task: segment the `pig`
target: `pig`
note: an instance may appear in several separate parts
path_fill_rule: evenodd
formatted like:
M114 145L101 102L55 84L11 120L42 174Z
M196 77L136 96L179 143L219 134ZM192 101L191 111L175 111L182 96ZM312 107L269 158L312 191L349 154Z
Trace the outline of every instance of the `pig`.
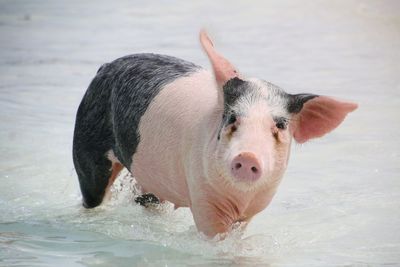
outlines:
M312 94L289 94L279 87L262 79L245 77L230 62L217 52L206 32L202 30L200 34L200 42L213 67L210 71L190 62L170 56L147 53L128 55L101 66L88 88L78 108L73 141L73 159L83 198L83 207L93 208L101 204L119 172L126 167L136 179L144 194L136 201L143 205L149 202L168 201L178 207L190 207L197 230L210 237L229 232L236 223L247 224L253 216L267 207L271 201L287 167L292 139L299 143L325 135L337 127L349 113L357 109L357 104L329 97Z

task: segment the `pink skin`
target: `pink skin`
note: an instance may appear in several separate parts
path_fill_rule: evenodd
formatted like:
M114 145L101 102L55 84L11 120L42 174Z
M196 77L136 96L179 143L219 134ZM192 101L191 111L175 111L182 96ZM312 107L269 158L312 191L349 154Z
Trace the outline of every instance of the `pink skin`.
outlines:
M232 64L227 60L215 51L213 44L211 40L208 36L205 30L201 30L200 35L200 41L210 60L214 70L215 76L218 86L224 86L225 82L231 79L231 78L238 77L238 72Z
M311 138L322 136L337 127L347 114L356 108L355 104L343 102L326 97L317 97L305 104L303 110L293 118L288 130L277 129L271 113L273 108L262 100L250 106L242 103L247 115L241 117L233 124L223 128L219 141L217 138L221 125L223 110L223 97L221 85L239 74L229 62L215 51L210 40L203 30L200 38L213 66L214 72L200 71L187 77L180 78L165 87L156 97L142 118L139 126L141 141L134 156L131 170L144 192L150 192L159 197L161 201L166 200L174 203L176 207L190 207L198 230L211 237L228 231L235 222L247 222L257 213L267 207L275 193L287 165L292 135L299 142L304 142ZM268 94L268 90L261 90L264 94Z
M336 128L344 119L347 113L354 111L357 107L357 105L350 102L338 100L330 97L320 96L305 103L301 113L295 116L292 125L293 136L298 143L303 143L311 138L320 137Z
M256 155L250 152L244 152L242 153L241 153L232 160L231 167L233 177L237 179L238 180L246 181L250 180L250 182L255 181L261 177L263 168Z

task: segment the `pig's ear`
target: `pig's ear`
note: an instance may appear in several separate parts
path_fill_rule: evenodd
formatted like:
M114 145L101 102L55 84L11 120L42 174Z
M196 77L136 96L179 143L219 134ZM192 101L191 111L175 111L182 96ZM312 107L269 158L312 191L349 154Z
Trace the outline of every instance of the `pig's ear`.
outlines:
M207 54L210 61L212 65L218 85L222 87L227 81L231 79L239 76L238 72L234 66L214 49L214 46L211 40L208 36L205 30L200 30L200 41L202 46Z
M320 137L335 129L344 119L348 113L354 111L358 106L354 103L340 100L325 96L320 96L308 94L300 94L298 95L289 95L288 110L293 116L290 125L291 132L295 140L299 143L303 143L312 138Z

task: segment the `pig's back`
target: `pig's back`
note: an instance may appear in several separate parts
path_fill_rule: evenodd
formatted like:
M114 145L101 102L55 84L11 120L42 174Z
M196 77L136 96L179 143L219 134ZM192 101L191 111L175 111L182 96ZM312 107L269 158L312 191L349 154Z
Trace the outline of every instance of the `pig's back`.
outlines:
M140 141L139 124L142 117L154 99L165 86L179 78L189 76L202 68L190 62L169 56L146 53L126 56L104 65L99 70L97 76L101 76L107 85L108 82L111 92L110 97L111 111L110 118L112 122L115 141L113 148L114 153L122 164L129 168L132 164L132 157L135 152Z

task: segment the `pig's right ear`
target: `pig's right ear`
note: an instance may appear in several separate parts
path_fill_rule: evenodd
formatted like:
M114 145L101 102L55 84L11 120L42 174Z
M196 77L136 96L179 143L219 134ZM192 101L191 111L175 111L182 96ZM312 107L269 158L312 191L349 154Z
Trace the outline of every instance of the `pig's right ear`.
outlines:
M354 111L358 106L357 104L350 102L336 99L331 97L306 94L299 94L297 95L289 95L288 110L293 116L290 125L291 132L295 140L299 143L303 143L312 138L320 137L328 133L340 125L348 113Z
M205 30L200 30L200 41L202 46L207 54L208 57L211 62L214 71L217 84L221 87L229 80L236 77L239 77L239 74L235 67L226 59L215 50L212 42L208 36Z

